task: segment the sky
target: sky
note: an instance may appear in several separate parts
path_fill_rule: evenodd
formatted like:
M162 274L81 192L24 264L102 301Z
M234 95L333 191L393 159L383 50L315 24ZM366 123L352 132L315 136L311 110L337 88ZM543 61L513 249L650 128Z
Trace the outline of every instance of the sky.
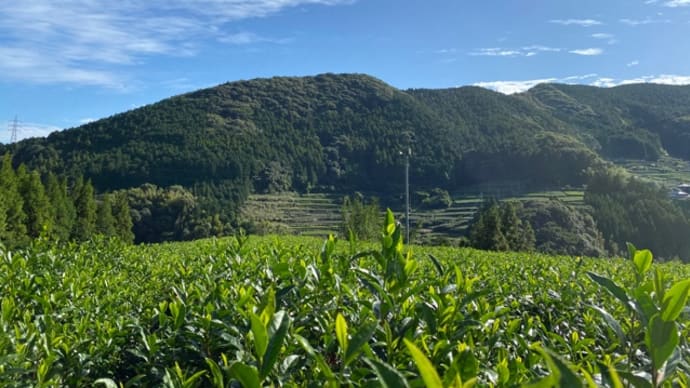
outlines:
M690 0L223 0L0 0L0 142L9 143L15 117L18 138L46 135L52 131L74 127L190 91L231 81L274 76L303 76L324 73L367 73L399 88L444 88L475 85L506 93L516 93L542 82L575 83L606 87L639 82L690 84Z

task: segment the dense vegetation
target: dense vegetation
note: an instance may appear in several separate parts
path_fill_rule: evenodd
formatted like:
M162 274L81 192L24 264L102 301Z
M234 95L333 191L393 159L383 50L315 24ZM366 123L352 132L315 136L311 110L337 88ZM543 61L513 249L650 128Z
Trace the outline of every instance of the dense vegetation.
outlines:
M665 259L680 259L686 262L690 260L690 208L670 199L666 191L651 183L634 177L620 169L610 168L592 171L584 197L585 206L574 207L557 200L528 201L523 204L512 202L497 203L489 201L478 212L470 227L469 244L475 248L502 251L525 251L535 249L543 253L575 255L580 254L595 257L610 255L621 255L625 253L626 241L639 241L652 249Z
M690 267L677 264L652 264L652 253L631 248L631 260L599 260L510 253L488 253L469 249L417 248L409 252L402 246L400 229L388 214L379 247L327 240L319 251L320 241L301 238L229 239L155 245L124 245L114 240L57 246L38 239L28 250L0 251L0 385L5 387L106 385L187 387L204 386L393 386L464 387L493 385L512 386L533 382L543 386L688 386L690 374L690 312L686 305L690 286Z
M636 241L652 249L661 256L668 258L678 257L690 261L690 213L687 208L671 200L666 191L656 186L630 176L619 170L608 170L595 173L589 183L585 196L585 201L593 210L592 215L600 231L607 240L611 251L620 252L626 241Z
M412 148L411 174L415 192L430 194L421 200L420 208L438 208L450 202L448 194L473 184L511 182L521 190L584 185L592 173L606 170L604 159L623 157L653 160L666 153L689 160L690 87L651 85L629 85L607 89L568 85L540 85L523 94L509 96L475 87L434 90L399 90L367 75L323 75L299 78L280 77L228 83L179 96L39 139L31 139L0 147L0 154L11 150L15 169L22 163L45 179L51 174L75 181L82 175L98 194L124 191L133 210L135 241L154 242L226 234L242 226L238 211L250 193L305 192L314 191L347 194L357 191L378 194L388 207L402 189L400 175L406 160L400 152ZM589 198L594 218L611 252L619 252L627 238L638 242L644 231L619 231L614 215L598 211L604 206L603 193L590 193ZM684 216L673 215L674 206L659 202L654 224L665 223L659 230L672 231L679 240L688 241ZM654 249L659 255L687 257L686 245L655 242ZM595 232L583 252L601 253ZM549 224L547 233L535 229L538 239L567 228ZM619 203L633 219L633 203ZM569 224L580 225L590 222L584 217ZM634 200L629 197L609 197L610 201ZM639 189L647 197L651 189ZM547 252L553 248L538 242Z
M66 178L59 178L49 172L43 181L38 171L30 171L22 164L15 170L12 166L10 154L6 154L0 163L0 244L10 247L27 246L33 239L44 238L54 241L86 241L97 235L118 238L125 242L131 242L133 238L131 214L127 199L123 194L105 194L96 198L91 181L85 181L80 177L69 184Z
M99 192L139 186L147 182L162 187L181 185L200 197L212 198L229 218L248 192L270 192L290 189L302 192L315 189L393 190L387 177L404 163L398 152L412 146L412 174L418 187L453 189L470 183L505 179L520 180L526 185L582 184L585 180L584 169L599 165L601 156L653 159L665 151L687 159L687 118L690 114L690 87L632 85L608 89L562 85L541 85L522 95L508 96L474 87L439 90L398 90L366 75L323 75L313 77L260 79L229 83L176 97L63 132L55 133L44 139L33 139L3 147L13 152L15 166L22 162L42 173L83 174Z

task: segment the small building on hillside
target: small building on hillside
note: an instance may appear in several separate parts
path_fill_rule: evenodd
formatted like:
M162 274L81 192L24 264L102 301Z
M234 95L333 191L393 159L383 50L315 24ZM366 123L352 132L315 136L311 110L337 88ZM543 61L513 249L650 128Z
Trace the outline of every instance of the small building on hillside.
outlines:
M678 199L685 200L690 198L690 188L690 184L681 184L677 186L677 188L672 191L671 197L674 199Z

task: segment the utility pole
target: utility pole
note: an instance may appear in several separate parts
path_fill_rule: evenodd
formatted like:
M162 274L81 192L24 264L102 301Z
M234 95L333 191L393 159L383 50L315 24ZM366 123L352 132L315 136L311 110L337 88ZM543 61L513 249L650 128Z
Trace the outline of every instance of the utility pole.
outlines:
M409 181L409 171L410 165L411 147L408 146L407 152L405 156L405 204L406 208L405 210L406 232L406 243L410 245L410 204Z
M11 131L10 143L14 143L17 141L18 125L18 120L16 114L15 116L10 129Z

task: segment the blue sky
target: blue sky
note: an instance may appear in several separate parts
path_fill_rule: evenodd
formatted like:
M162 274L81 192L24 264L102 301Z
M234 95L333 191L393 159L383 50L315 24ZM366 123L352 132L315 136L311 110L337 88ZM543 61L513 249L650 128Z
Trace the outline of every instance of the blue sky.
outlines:
M690 0L418 0L23 0L0 2L0 140L7 143L13 118L19 117L19 137L37 136L122 112L175 95L229 81L261 77L312 75L327 72L368 73L398 88L437 88L477 85L508 93L521 91L540 82L580 83L607 87L634 82L690 84Z

